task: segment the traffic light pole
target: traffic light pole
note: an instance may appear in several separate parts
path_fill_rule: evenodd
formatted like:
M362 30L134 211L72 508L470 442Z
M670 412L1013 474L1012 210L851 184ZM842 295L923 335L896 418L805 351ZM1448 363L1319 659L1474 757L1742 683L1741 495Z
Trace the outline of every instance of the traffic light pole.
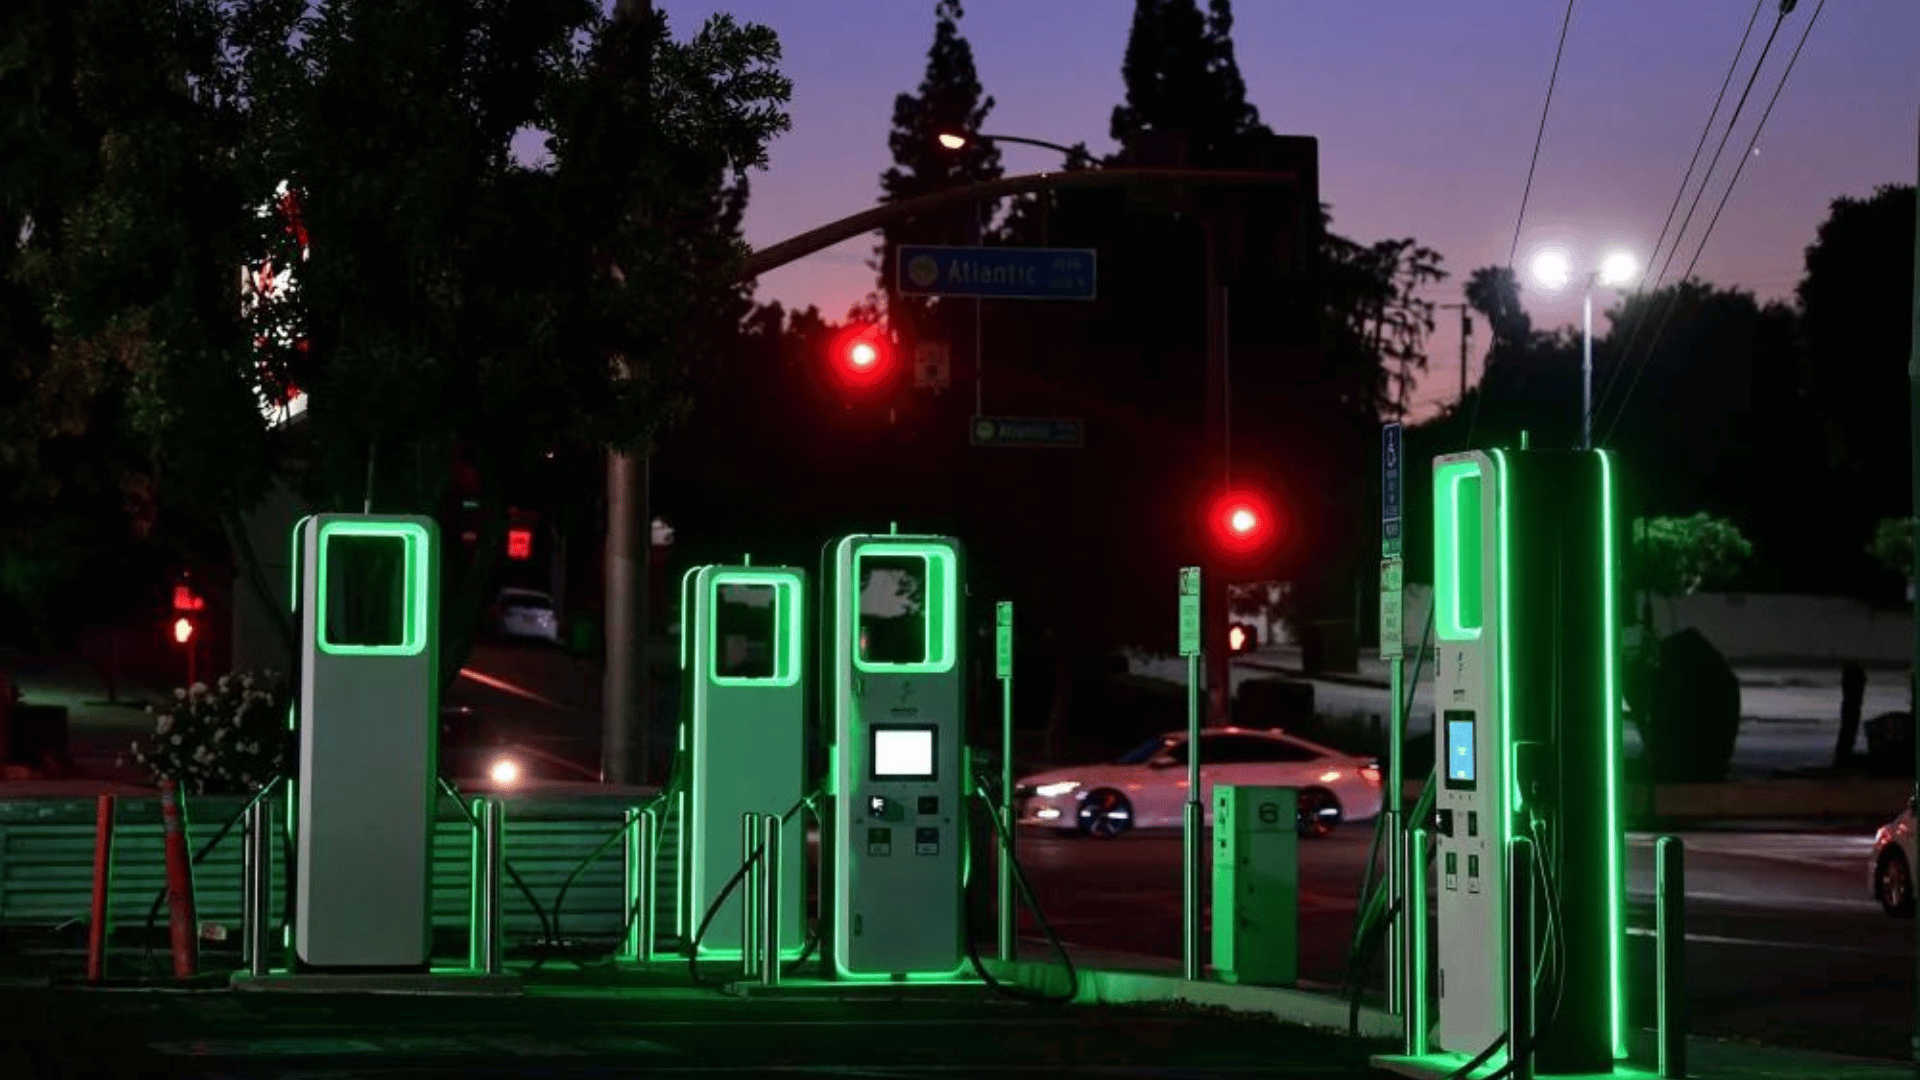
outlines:
M1231 491L1231 444L1228 414L1228 386L1226 296L1220 262L1222 247L1218 217L1210 212L1204 222L1205 250L1205 384L1206 406L1205 438L1217 454L1210 472L1217 476L1221 492ZM1217 560L1213 572L1206 575L1208 590L1204 635L1206 664L1207 718L1210 725L1223 725L1230 721L1231 677L1231 651L1227 637L1230 612L1228 575L1223 573L1225 560ZM1211 455L1203 454L1199 460L1206 462Z

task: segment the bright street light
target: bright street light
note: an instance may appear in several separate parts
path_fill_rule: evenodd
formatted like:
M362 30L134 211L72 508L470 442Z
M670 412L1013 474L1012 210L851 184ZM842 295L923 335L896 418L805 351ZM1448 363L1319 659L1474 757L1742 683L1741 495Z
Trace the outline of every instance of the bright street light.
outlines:
M1536 283L1549 290L1557 292L1570 284L1573 274L1571 263L1566 253L1558 249L1547 249L1536 254L1530 267Z
M1607 255L1601 263L1598 275L1599 283L1608 286L1620 286L1631 282L1638 272L1637 260L1630 252L1616 251Z
M938 140L942 146L950 150L958 150L967 145L968 140L964 135L948 132L938 134Z
M1614 287L1629 284L1638 273L1637 259L1622 249L1605 254L1597 269L1584 273L1581 429L1580 449L1591 448L1592 317L1592 293L1595 285ZM1575 277L1573 265L1567 253L1557 248L1548 248L1535 255L1529 267L1535 282L1550 291L1558 292L1571 284Z

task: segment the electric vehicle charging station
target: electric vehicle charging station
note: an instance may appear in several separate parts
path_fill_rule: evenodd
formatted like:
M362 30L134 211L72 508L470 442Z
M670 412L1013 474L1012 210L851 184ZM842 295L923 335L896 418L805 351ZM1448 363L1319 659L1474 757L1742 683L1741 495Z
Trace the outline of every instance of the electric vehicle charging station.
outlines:
M829 778L833 807L829 840L833 899L828 926L832 974L841 979L959 977L966 967L963 886L969 788L964 738L965 712L960 544L950 537L893 535L849 535L833 545L824 576L832 610L830 634L823 658L834 733Z
M1621 964L1624 861L1619 809L1613 498L1610 461L1604 451L1492 451L1446 455L1434 460L1436 694L1434 815L1437 969L1431 979L1415 969L1409 985L1437 989L1437 1013L1428 1046L1424 993L1410 996L1412 1047L1375 1063L1408 1076L1454 1075L1466 1064L1559 1076L1606 1076L1627 1072ZM1517 851L1528 861L1524 895L1516 895L1508 860ZM1425 874L1413 873L1402 889L1424 889ZM1416 945L1409 963L1425 965L1427 950ZM1415 924L1408 931L1419 943L1425 927Z
M705 565L688 571L683 580L681 664L689 704L687 738L691 770L686 833L680 846L682 921L689 939L732 879L740 862L738 832L743 815L781 814L805 795L807 692L804 647L805 574L800 569ZM784 827L778 867L782 956L797 955L804 945L806 830L804 817L796 814ZM721 904L697 942L700 958L740 957L746 891L736 888Z
M293 799L296 875L292 927L295 963L306 970L427 971L432 953L430 872L437 770L438 628L437 525L426 517L319 514L302 519L295 528L294 595L299 631L298 770Z

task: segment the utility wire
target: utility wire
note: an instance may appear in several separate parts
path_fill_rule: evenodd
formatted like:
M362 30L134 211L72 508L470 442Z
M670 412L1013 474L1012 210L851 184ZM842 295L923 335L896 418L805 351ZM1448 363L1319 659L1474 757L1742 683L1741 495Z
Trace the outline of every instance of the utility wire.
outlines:
M1746 164L1754 156L1753 151L1804 46L1827 0L1820 0L1808 22L1779 80L1741 159L1708 224L1681 280L1690 278ZM1664 307L1663 316L1647 349L1635 366L1634 373L1619 407L1601 440L1606 442L1625 414L1635 389L1678 302L1677 294ZM1683 364L1686 359L1684 355L1678 363Z
M1652 268L1666 240L1679 205L1688 188L1705 142L1718 115L1758 17L1767 0L1757 0L1727 71L1708 118L1703 126L1693 154L1670 206L1657 239L1648 255L1648 270ZM1615 389L1619 377L1620 365L1610 365L1606 374L1606 379L1593 410L1597 416ZM1634 333L1636 337L1645 314L1641 311L1637 315ZM1644 286L1647 277L1644 273L1640 282ZM1676 247L1680 239L1675 236ZM1703 176L1703 188L1707 178Z
M1532 152L1511 242L1507 269L1511 272L1523 226L1525 212L1540 153L1571 18L1574 0L1568 0L1561 27ZM1462 448L1471 448L1482 405L1486 396L1483 372L1483 384L1475 395ZM1489 355L1497 344L1490 327L1489 340ZM1423 641L1422 650L1428 643Z
M1685 234L1711 181L1714 172L1761 72L1775 40L1797 0L1780 0L1775 22L1754 64L1742 93L1729 117L1726 127L1677 232L1652 286L1647 288L1643 274L1641 294L1650 298L1659 290L1681 246ZM1624 347L1617 355L1619 363L1614 366L1599 398L1592 406L1592 414L1596 417L1604 413L1618 380L1620 367L1631 355L1647 320L1648 307L1643 306ZM1649 257L1649 269L1658 250L1657 243L1655 256ZM1737 53L1733 65L1739 62ZM1680 191L1685 190L1685 180Z

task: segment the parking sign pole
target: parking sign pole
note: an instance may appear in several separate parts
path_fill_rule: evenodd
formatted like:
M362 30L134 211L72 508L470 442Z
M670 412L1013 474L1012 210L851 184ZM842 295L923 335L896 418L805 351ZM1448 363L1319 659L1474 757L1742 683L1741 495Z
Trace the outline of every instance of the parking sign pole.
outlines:
M1016 960L1016 913L1013 874L1014 807L1013 724L1012 664L1013 652L1013 605L1011 601L1000 601L996 610L996 672L1002 690L1002 748L1000 805L998 809L1002 824L998 863L998 939L1000 958L1004 963Z
M1202 647L1201 569L1197 567L1182 568L1180 580L1180 650L1188 659L1188 681L1187 796L1183 809L1183 971L1185 979L1196 982L1203 978L1202 889L1203 854L1200 751Z

